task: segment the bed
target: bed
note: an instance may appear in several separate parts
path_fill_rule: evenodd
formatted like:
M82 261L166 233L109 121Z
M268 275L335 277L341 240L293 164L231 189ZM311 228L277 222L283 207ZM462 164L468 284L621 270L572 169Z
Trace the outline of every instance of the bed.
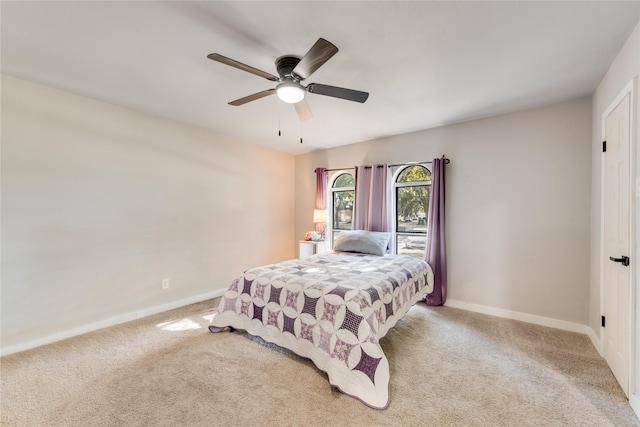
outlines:
M220 332L226 327L242 330L290 350L313 361L318 368L327 373L330 384L374 409L385 409L389 401L389 364L378 342L416 302L433 289L433 273L430 266L422 260L402 255L384 255L385 243L383 248L374 250L364 244L342 245L336 240L335 249L352 249L348 252L336 251L251 269L233 281L223 296L209 328L213 332ZM385 237L375 234L376 238L383 242ZM360 233L368 239L373 235Z

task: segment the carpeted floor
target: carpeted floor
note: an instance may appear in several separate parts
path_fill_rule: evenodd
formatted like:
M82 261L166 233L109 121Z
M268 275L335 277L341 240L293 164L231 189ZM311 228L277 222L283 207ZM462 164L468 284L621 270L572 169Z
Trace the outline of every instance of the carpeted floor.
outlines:
M374 410L330 387L324 374L309 361L243 333L210 334L206 329L218 300L210 300L0 359L1 367L1 424L11 426L218 426L254 425L277 426L343 426L640 426L639 422L606 365L586 336L444 307L415 306L381 342L391 369L391 400L388 410Z

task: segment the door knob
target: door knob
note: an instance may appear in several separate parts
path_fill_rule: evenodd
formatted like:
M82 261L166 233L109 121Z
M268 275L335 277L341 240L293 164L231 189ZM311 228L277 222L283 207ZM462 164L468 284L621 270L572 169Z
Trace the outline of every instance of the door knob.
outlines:
M629 257L627 256L623 256L620 258L609 257L610 260L616 262L622 263L625 266L629 266Z

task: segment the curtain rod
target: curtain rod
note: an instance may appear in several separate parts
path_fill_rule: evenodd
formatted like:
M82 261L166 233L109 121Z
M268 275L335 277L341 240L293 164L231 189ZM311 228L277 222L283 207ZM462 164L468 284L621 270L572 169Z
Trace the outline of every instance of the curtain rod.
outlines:
M392 164L388 165L388 167L392 167L410 165L430 164L433 162L431 161L426 161L424 162L414 162L408 163ZM350 170L356 169L353 167L348 167L346 168L342 168L326 169L326 171ZM446 158L445 159L445 164L449 164L450 163L450 159ZM370 166L365 166L365 168L370 168ZM378 165L378 167L382 167L382 165ZM314 173L316 173L316 170L314 170Z

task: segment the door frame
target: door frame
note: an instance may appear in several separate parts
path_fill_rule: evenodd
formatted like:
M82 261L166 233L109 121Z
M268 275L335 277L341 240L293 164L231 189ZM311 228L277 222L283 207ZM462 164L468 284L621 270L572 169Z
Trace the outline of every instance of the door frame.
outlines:
M640 372L637 368L640 362L640 294L637 279L637 266L640 262L640 257L636 248L639 241L636 214L638 201L636 197L636 181L636 161L635 157L638 151L636 147L638 142L637 135L637 77L630 80L604 111L601 118L602 122L601 131L602 141L605 141L606 119L619 104L625 96L630 95L630 119L629 176L629 209L630 251L629 256L631 261L629 267L630 292L629 305L629 402L636 413L640 418ZM605 264L604 220L605 200L605 158L604 154L601 158L600 243L600 315L604 315L604 302L605 292L604 288ZM604 355L604 346L606 330L601 325L599 334L600 344L598 349L601 355Z

